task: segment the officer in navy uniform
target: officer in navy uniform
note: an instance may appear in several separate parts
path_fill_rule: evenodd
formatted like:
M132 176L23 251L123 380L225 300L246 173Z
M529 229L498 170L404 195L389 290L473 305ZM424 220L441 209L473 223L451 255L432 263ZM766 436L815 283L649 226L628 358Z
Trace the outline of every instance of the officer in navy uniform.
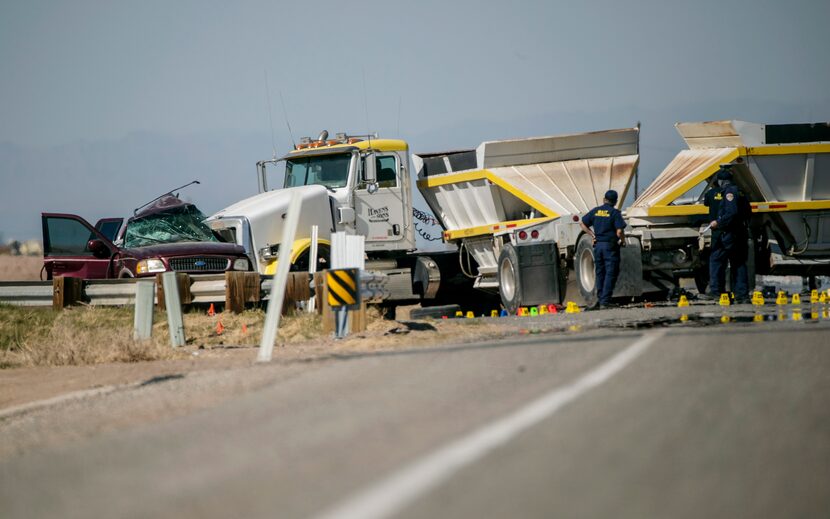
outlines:
M612 307L611 299L616 281L619 273L620 261L620 247L626 245L623 229L627 226L619 210L614 207L619 199L616 191L610 190L605 193L603 204L593 209L581 219L581 228L593 238L596 284L598 299L588 310Z
M721 165L721 166L713 181L713 183L709 190L704 194L704 204L708 209L708 223L717 219L720 203L723 198L723 188L719 185L721 173L731 168L731 164ZM717 279L717 274L714 263L709 260L709 277L710 295L700 294L699 299L710 299L720 293L715 291L715 285L713 281ZM720 234L720 230L712 229L712 243L717 240ZM723 287L723 281L719 286Z
M712 220L710 224L713 232L710 260L710 284L712 296L717 297L725 290L725 274L727 263L731 266L732 289L739 304L749 302L748 273L746 263L748 255L748 240L747 223L749 216L749 205L747 200L734 183L731 171L724 169L718 173L723 195L719 206L717 218Z

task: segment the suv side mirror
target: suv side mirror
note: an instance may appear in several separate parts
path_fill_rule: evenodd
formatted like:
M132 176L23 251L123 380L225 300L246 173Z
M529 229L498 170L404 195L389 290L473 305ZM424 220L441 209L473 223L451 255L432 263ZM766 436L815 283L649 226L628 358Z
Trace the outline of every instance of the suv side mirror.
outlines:
M88 241L87 247L93 254L97 258L103 258L108 257L110 252L108 247L99 239L93 239Z
M375 193L378 189L377 178L376 163L375 154L367 154L364 158L364 163L363 180L367 187L368 192L371 194Z

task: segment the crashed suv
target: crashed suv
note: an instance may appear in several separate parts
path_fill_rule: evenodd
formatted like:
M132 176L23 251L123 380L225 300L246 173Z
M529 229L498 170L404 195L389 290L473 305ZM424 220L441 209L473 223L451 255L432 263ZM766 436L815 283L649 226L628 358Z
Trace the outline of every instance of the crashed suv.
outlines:
M54 213L42 213L44 264L40 277L48 279L63 276L93 279L153 276L157 273L168 271L191 273L219 273L232 270L251 271L251 264L242 246L221 241L203 222L206 216L194 205L169 194L161 197L136 213L125 222L122 218L108 218L98 221L94 227L77 215Z

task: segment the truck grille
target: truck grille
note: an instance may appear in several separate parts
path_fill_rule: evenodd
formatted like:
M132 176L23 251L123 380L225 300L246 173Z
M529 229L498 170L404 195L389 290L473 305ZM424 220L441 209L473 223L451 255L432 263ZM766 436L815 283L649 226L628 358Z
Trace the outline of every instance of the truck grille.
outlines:
M228 258L212 257L184 257L180 258L171 258L169 262L170 266L173 271L223 271L227 270L229 262Z

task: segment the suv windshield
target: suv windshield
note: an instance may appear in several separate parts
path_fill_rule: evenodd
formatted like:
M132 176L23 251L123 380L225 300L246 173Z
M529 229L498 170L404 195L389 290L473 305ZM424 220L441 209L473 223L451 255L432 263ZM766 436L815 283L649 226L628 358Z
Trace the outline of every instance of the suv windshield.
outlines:
M129 221L124 236L124 247L139 247L157 244L190 241L202 242L209 241L219 241L213 234L209 227L203 223L205 216L194 206L188 205L169 211L150 215L137 219Z
M321 185L331 188L339 188L347 185L351 154L336 154L334 155L326 155L303 158L290 159L286 162L285 183L285 188L309 185Z

